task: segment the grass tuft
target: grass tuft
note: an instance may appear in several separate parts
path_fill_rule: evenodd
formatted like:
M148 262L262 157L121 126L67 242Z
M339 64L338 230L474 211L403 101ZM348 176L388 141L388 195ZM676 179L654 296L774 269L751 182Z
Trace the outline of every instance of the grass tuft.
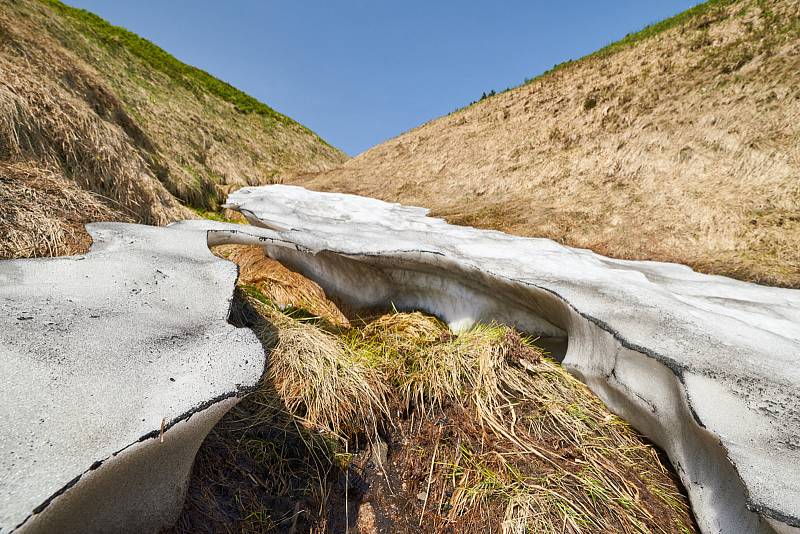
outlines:
M301 318L292 317L258 299L251 301L272 324L261 331L262 339L273 335L275 326L278 332L265 379L277 393L286 407L306 427L344 439L363 433L369 438L377 436L379 427L388 414L388 388L380 375L363 361L359 353L350 349L335 335ZM254 404L270 404L255 395L253 399ZM255 423L260 415L255 414Z

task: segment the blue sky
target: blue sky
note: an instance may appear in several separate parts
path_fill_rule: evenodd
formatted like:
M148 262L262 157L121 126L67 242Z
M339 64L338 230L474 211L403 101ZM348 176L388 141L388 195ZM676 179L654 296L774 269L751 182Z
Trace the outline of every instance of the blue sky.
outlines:
M486 91L514 86L562 61L578 58L639 29L695 5L698 0L643 0L505 1L483 2L444 0L405 0L392 2L380 0L241 0L224 2L207 0L66 0L73 6L85 8L158 44L179 59L203 69L241 89L314 130L329 142L353 155L427 121L470 103Z

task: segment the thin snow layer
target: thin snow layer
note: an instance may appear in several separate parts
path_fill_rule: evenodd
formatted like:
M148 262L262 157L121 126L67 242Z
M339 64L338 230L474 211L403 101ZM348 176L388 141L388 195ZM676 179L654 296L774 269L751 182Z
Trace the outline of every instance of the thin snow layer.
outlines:
M181 510L187 479L197 448L218 419L237 401L237 396L257 383L264 369L264 349L250 329L235 327L227 322L237 272L235 265L212 255L208 249L206 232L123 224L94 224L87 227L95 242L90 252L82 256L0 262L0 520L0 531L53 532L149 532L172 524ZM161 437L162 419L166 432Z
M230 195L227 205L242 212L256 228L219 225L209 236L209 242L261 243L269 254L319 282L328 292L354 306L373 307L392 303L400 309L421 309L441 316L458 330L480 321L499 320L548 338L569 337L564 366L583 380L615 411L660 445L668 454L689 492L698 522L704 532L799 532L800 516L800 291L760 286L717 276L703 275L677 264L609 259L587 250L566 247L546 239L532 239L452 225L426 216L426 210L350 195L313 192L290 186L244 188Z

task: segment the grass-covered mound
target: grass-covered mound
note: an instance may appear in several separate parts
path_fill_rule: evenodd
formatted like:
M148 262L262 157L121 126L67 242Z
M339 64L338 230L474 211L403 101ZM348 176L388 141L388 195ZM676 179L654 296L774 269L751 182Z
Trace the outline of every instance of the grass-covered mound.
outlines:
M419 313L388 312L346 318L314 283L264 257L259 248L229 246L216 251L239 262L242 313L272 349L261 388L237 406L213 432L199 452L186 505L175 531L365 532L692 532L695 528L682 489L653 446L608 410L589 390L555 363L530 339L501 324L482 324L456 336L439 319Z

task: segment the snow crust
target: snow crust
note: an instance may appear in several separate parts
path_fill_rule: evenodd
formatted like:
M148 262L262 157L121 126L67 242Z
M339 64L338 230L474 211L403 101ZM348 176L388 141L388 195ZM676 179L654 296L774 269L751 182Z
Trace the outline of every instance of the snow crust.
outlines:
M656 262L616 260L548 240L516 237L497 232L456 226L426 216L426 210L350 195L311 192L298 187L276 185L239 189L228 198L228 207L241 211L256 228L217 224L209 234L209 243L258 243L272 256L318 282L328 293L358 308L393 304L399 309L421 309L444 318L456 330L468 328L477 321L497 320L544 337L569 339L563 365L586 383L610 407L665 450L688 489L698 523L704 532L800 532L800 295L800 291L762 286L698 273L685 266ZM184 222L178 228L200 228L207 223Z
M236 328L227 322L237 272L235 265L210 254L205 231L106 223L87 225L95 244L86 256L0 261L0 532L153 532L174 522L183 505L187 480L197 448L218 419L261 378L265 362L264 349L249 328Z

